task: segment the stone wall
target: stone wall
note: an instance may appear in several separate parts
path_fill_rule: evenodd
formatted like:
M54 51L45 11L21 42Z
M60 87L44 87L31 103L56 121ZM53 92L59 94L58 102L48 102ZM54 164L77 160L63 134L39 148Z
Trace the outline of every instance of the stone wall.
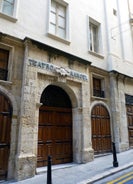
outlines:
M133 88L132 85L133 79L116 72L108 72L89 65L89 64L83 63L76 58L75 61L68 56L64 55L59 52L54 53L39 47L28 40L24 41L6 38L2 38L0 45L1 48L9 49L11 52L10 56L8 81L0 81L0 91L4 93L10 100L13 108L12 124L11 131L11 144L8 171L8 179L14 178L17 180L22 180L34 176L36 172L37 162L38 134L38 129L39 109L41 105L40 99L43 92L48 85L55 85L61 87L68 95L71 101L72 105L73 131L73 161L77 163L85 163L94 159L94 150L92 149L91 118L91 111L94 106L99 103L105 106L109 113L112 139L116 143L117 153L129 149L128 131L125 98L125 94L132 95ZM93 82L92 80L93 76L97 76L104 80L105 99L93 96Z

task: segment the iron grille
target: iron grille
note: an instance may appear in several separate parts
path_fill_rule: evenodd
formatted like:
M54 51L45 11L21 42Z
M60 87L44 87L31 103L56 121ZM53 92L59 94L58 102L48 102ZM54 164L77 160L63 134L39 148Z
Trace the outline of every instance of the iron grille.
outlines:
M93 95L97 97L101 97L104 98L105 96L105 95L104 91L95 89L93 89Z

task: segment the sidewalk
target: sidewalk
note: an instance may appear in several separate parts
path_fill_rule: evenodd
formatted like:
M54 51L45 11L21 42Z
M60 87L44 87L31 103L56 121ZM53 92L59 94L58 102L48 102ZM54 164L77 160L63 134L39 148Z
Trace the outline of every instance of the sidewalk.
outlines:
M117 154L117 158L119 165L119 167L114 168L112 162L113 164L113 154L101 157L95 158L94 161L90 162L86 164L76 164L66 165L69 167L61 168L59 170L59 168L52 171L52 184L86 184L93 183L93 182L112 174L118 172L122 170L133 166L133 150L130 150L120 153ZM3 184L10 184L8 183L15 184L46 184L47 182L47 172L36 175L35 177L25 180L17 182L10 181L6 182L1 183Z

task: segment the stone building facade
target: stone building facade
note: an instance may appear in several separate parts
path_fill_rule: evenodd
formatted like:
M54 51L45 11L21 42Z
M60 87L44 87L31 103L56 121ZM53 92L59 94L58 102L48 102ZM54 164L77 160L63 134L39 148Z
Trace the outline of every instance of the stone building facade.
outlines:
M90 3L84 0L77 2L76 7L74 1L62 0L43 1L38 4L35 0L31 6L29 2L19 0L9 1L8 8L5 1L1 0L0 3L0 95L0 159L0 180L9 179L22 180L34 176L37 172L37 168L47 166L47 156L52 155L52 164L60 164L73 162L78 163L86 163L95 159L95 155L102 155L112 152L112 142L115 142L117 152L125 151L132 148L133 144L132 134L133 136L133 76L132 67L133 63L132 46L132 9L133 11L132 1L123 1L120 5L120 0L103 0L100 5L98 0ZM50 18L58 14L61 25L57 26L59 21L54 22L55 18ZM56 32L52 32L51 25L56 27ZM79 13L79 20L77 21L77 13ZM124 8L124 15L121 13ZM99 9L96 8L99 3ZM49 18L45 15L49 14ZM50 22L47 22L47 17Z

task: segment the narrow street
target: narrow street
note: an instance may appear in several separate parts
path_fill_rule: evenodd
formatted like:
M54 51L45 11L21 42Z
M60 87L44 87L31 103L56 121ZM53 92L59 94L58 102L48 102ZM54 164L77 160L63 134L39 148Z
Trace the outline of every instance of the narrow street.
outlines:
M96 184L132 184L133 182L133 167L129 168L120 172L117 173L113 175L103 179L93 183Z

